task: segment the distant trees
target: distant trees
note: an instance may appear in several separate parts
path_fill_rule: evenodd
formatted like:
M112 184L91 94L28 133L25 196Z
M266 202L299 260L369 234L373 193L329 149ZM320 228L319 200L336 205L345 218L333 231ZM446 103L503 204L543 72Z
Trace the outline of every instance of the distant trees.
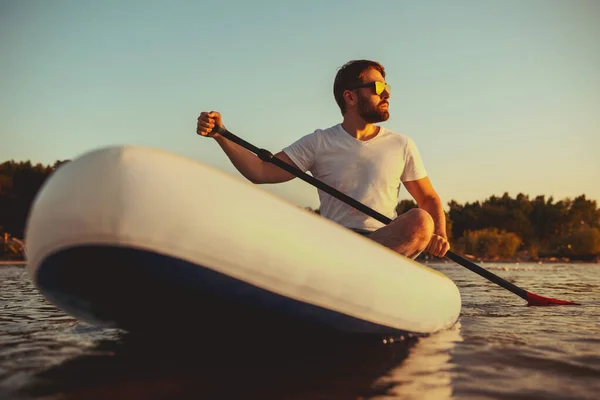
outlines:
M410 210L410 209L417 208L417 204L412 200L411 200L404 199L400 201L396 207L397 216L398 215L400 215Z
M487 228L485 229L470 231L465 231L464 235L458 239L454 245L454 251L478 256L479 258L490 259L509 259L515 256L516 252L522 242L521 238L517 235L511 232L500 231L495 228Z
M592 258L596 256L600 255L600 229L593 227L586 226L581 227L564 237L559 238L556 242L556 252L560 255L580 259Z
M29 161L21 162L16 162L11 160L0 164L0 234L6 233L19 238L23 238L26 219L32 204L37 193L48 177L61 165L69 160L59 161L55 162L53 166L45 166L39 163L34 165Z
M583 259L600 256L600 212L595 201L587 199L584 194L572 199L566 199L555 202L552 197L538 196L531 200L527 195L519 194L513 199L506 193L501 197L493 196L482 202L467 203L463 205L450 201L448 216L452 223L452 233L455 238L469 237L473 232L482 231L489 235L493 233L488 229L496 229L496 234L512 233L522 241L519 249L525 256L535 259L540 256L565 257ZM485 257L484 251L473 250L476 256ZM458 239L456 244L460 247L462 242Z
M600 256L600 211L596 202L588 199L583 195L556 201L551 197L547 198L543 195L532 198L520 193L514 198L505 193L500 197L492 196L485 200L460 204L453 200L448 203L447 220L447 232L453 248L457 252L470 254L484 259L523 257L534 259L541 257L568 257L574 259L589 259ZM51 166L45 166L39 163L34 165L29 161L17 162L11 160L0 164L0 236L5 233L18 238L23 238L27 216L37 193L45 182L58 168L70 160L58 160ZM396 209L399 215L417 206L413 200L401 200ZM306 209L319 214L319 210Z

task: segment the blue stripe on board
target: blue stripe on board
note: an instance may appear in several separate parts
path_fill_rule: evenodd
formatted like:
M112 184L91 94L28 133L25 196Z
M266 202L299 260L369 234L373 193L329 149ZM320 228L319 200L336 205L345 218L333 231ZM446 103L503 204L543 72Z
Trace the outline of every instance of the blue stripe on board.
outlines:
M82 319L97 323L109 324L131 331L193 329L198 332L231 333L267 332L284 334L298 331L315 332L372 334L390 336L407 334L407 332L354 317L286 297L203 267L175 258L148 251L125 247L103 246L82 246L61 251L50 256L40 265L37 278L38 287L50 300L66 311Z

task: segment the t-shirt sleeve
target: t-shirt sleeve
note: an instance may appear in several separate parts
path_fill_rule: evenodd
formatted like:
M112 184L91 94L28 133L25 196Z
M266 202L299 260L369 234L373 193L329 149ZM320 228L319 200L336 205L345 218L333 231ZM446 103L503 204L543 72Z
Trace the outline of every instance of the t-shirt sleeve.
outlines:
M412 181L424 178L428 175L427 174L422 158L415 143L412 139L408 138L405 156L405 166L401 178L402 182Z
M311 169L314 163L317 145L317 131L302 137L295 142L283 149L283 150L297 166L301 171L305 172Z

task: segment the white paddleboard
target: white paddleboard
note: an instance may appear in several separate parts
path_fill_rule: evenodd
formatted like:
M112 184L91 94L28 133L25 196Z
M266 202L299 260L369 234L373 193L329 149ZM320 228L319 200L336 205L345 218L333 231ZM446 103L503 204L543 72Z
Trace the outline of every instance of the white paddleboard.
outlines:
M60 167L41 189L32 207L26 230L26 252L29 275L41 292L58 307L78 318L89 323L132 330L149 330L193 323L213 331L267 329L273 332L306 328L325 331L390 335L407 332L427 334L451 327L457 320L462 307L457 286L446 276L413 260L402 256L333 222L284 200L248 182L191 159L156 149L133 146L119 146L94 150Z

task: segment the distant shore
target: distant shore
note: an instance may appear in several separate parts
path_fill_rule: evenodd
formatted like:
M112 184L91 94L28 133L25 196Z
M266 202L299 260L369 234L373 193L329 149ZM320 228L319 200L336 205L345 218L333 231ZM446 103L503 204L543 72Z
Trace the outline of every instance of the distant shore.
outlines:
M465 258L475 263L493 263L516 264L551 264L562 263L567 264L571 263L578 264L600 264L600 258L588 259L572 259L564 257L541 257L536 259L524 258L499 259L487 258L481 258L470 255L461 255ZM441 261L441 259L435 257L422 255L417 258L418 261L426 261L430 262Z
M462 255L467 259L476 263L496 263L517 264L521 263L532 264L565 263L590 264L600 264L600 259L582 260L575 260L567 258L547 257L536 259L482 259L468 255ZM16 259L14 260L0 259L0 267L13 265L18 266L23 266L27 264L26 260L20 260ZM422 255L417 258L417 261L433 262L442 261L442 259L430 256L424 256Z
M26 263L26 261L22 260L0 260L0 266L19 265L25 265Z

